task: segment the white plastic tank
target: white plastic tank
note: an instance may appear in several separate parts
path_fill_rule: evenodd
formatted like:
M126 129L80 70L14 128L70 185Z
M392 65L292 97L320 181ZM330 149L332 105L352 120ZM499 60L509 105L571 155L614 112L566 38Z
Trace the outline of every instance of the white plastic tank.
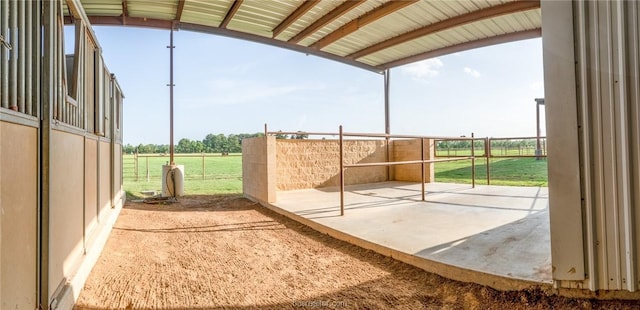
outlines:
M184 165L162 165L162 197L178 197L184 195Z

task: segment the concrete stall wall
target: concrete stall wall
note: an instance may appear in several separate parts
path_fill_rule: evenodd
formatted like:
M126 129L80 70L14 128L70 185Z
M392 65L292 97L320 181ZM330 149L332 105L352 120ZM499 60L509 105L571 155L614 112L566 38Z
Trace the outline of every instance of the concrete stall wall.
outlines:
M117 205L123 203L122 199L126 196L122 186L122 168L123 170L122 161L122 145L118 143L114 143L113 166L113 178L112 182L113 184L112 193L111 197L113 197L112 205Z
M277 190L290 190L321 187L339 186L339 143L335 140L296 140L278 139L276 143L276 174ZM344 161L348 164L386 161L386 142L379 140L344 140ZM368 167L364 168L348 168L345 173L345 185L379 182L388 180L387 167Z
M392 141L392 145L391 152L393 161L400 161L421 160L422 157L420 153L421 149L420 143L421 139L412 139L410 140L396 140ZM392 166L392 179L398 181L420 182L422 179L421 168L421 164L413 164L411 165L400 165ZM430 139L424 139L424 160L435 159L435 153L434 140ZM425 182L429 183L435 181L433 164L425 164Z
M275 137L270 136L266 137L262 137L243 139L242 144L242 163L243 185L243 191L244 195L254 200L266 202L275 202L276 197L275 188L276 183L275 180L276 176L275 172L276 168L276 141Z
M640 184L640 3L636 1L542 1L542 8L545 90L548 143L550 218L553 276L560 288L586 288L593 291L602 290L637 291L640 286Z
M75 272L83 255L84 199L84 193L79 189L84 189L84 167L82 163L84 159L84 139L82 135L61 131L53 130L51 136L52 149L51 154L50 212L49 236L50 242L49 265L49 287L55 289Z
M0 121L0 267L0 309L36 309L37 269L37 221L38 199L38 128Z
M84 163L85 170L84 179L84 192L85 198L84 223L87 235L92 235L98 222L98 208L99 210L97 193L98 183L97 175L98 171L97 144L98 146L97 137L86 136L84 139L85 143L84 156L85 154Z
M100 141L99 144L99 164L99 186L98 190L99 194L99 207L100 207L98 216L101 218L107 215L106 211L112 207L112 193L111 186L112 188L111 177L111 151L110 142Z

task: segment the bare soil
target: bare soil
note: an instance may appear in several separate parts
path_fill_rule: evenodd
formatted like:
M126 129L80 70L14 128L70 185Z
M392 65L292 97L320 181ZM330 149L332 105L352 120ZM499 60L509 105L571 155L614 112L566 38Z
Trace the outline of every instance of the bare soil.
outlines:
M502 292L478 285L449 280L395 260L327 236L238 196L191 196L181 198L177 204L161 205L128 202L116 223L112 233L78 300L75 309L277 309L300 308L337 309L495 309L637 309L638 303L631 301L602 301L559 297L540 290Z

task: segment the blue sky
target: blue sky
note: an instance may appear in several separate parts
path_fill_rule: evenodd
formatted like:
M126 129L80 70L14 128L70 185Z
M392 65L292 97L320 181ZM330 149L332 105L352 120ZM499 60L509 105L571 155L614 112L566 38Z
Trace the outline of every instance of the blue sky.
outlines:
M208 133L261 133L266 122L271 130L336 132L341 124L350 132L384 132L383 75L317 57L241 40L185 31L174 32L175 56L175 129L176 143L181 138L202 140ZM404 134L450 136L470 135L499 137L535 135L535 98L543 97L542 48L540 39L532 39L452 54L392 69L391 74L391 133ZM169 31L134 28L95 26L95 30L107 65L117 77L126 97L124 105L124 142L136 145L140 143L168 143L169 131L169 66Z

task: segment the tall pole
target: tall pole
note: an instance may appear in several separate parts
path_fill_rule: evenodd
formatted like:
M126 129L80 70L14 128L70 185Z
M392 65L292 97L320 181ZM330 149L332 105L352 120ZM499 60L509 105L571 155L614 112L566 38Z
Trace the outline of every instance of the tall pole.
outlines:
M390 136L390 100L389 95L390 87L390 69L386 69L384 72L384 88L385 122L385 134ZM390 161L391 157L390 150L390 139L388 136L385 138L386 144L386 161ZM391 173L391 166L387 166L387 181L390 181Z
M388 69L384 71L384 93L385 115L385 134L389 135L390 133L390 102L389 97L390 75L390 69Z
M170 82L168 85L170 88L170 148L170 164L173 165L175 164L174 159L174 87L173 60L173 51L175 47L173 41L173 33L174 31L172 26L170 33L170 45L166 48L170 48Z

